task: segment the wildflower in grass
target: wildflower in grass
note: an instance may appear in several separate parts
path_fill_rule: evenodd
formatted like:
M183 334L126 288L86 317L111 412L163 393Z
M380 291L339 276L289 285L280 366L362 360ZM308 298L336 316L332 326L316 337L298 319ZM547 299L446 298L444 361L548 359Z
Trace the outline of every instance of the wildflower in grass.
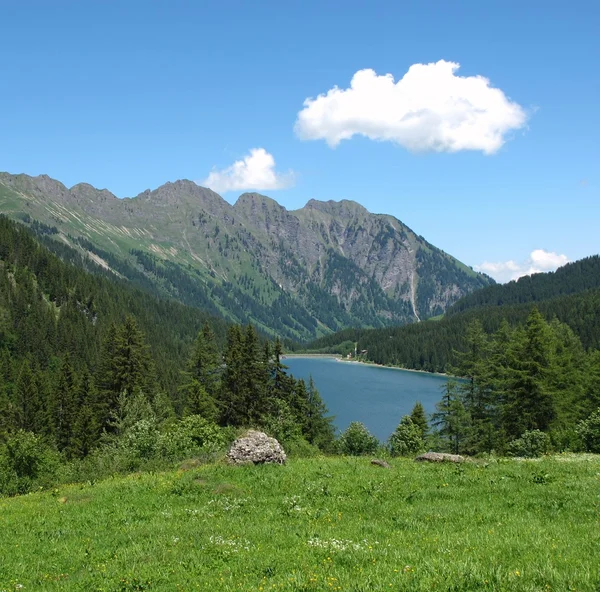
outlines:
M355 542L351 540L337 539L326 539L312 538L307 541L308 546L326 549L332 551L338 551L353 550L357 551L362 550L372 550L373 545L379 545L379 541L374 541L372 545L366 540Z
M224 547L227 553L237 553L241 551L249 551L251 547L251 542L245 539L226 539L220 536L210 536L209 540L211 544L216 545L214 546Z

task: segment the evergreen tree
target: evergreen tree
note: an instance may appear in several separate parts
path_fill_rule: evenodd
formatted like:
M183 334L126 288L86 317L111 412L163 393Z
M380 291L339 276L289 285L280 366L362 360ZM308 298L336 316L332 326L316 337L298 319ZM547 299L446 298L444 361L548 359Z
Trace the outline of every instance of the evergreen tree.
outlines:
M77 399L78 395L77 390L77 379L68 354L64 358L61 365L56 383L53 389L49 403L49 410L52 422L53 432L58 449L65 452L69 457L73 449L72 443L77 413Z
M247 421L248 425L257 425L268 411L267 398L267 370L265 366L264 359L261 355L259 339L254 326L248 325L245 331L245 337L243 341L242 354L242 397L244 401L244 407L247 411Z
M6 383L0 381L0 443L5 440L10 432L16 431L17 427L17 421L16 412L10 397L7 392Z
M132 394L139 391L151 402L156 392L156 380L154 366L144 337L132 316L128 316L122 326L118 327L111 326L105 338L101 353L101 358L97 375L97 381L104 420L103 425L106 426L110 417L114 414L122 393Z
M37 387L30 363L28 358L24 358L16 382L14 394L14 401L15 417L18 428L25 431L34 432L39 428L40 408L40 404Z
M82 374L78 383L76 393L77 406L78 408L76 418L74 423L70 449L71 456L82 458L88 455L96 445L99 439L102 419L100 411L97 393L91 373L85 369Z
M127 316L126 320L117 332L115 339L115 345L113 363L116 393L122 392L133 393L136 389L140 389L149 397L153 394L156 387L156 382L153 364L143 335L132 316Z
M220 356L214 334L210 326L206 323L196 339L193 350L184 373L184 384L180 387L183 403L183 414L201 415L207 419L213 421L218 417L217 399L219 392L219 382L221 370Z
M433 414L432 419L433 424L437 427L437 435L440 439L441 445L445 448L456 454L463 452L467 446L469 442L471 434L471 423L469 415L464 406L461 400L458 386L455 380L450 379L446 383L441 401L436 406L436 413Z
M227 342L224 354L225 367L221 383L221 393L219 398L220 416L220 423L224 425L241 426L247 424L248 413L247 402L244 397L245 390L243 386L243 338L241 329L238 325L234 325L229 328L227 336Z
M511 368L510 389L503 411L504 426L508 434L516 438L526 431L535 430L547 431L555 415L555 408L549 381L552 350L552 335L546 323L537 308L533 308L529 316L524 330L516 333L518 343L515 367Z
M427 418L422 404L420 402L416 402L411 412L410 417L413 423L419 430L421 438L425 439L428 433L429 429Z
M319 393L315 386L312 376L310 376L308 385L305 389L306 395L306 402L304 416L299 418L303 423L303 434L307 441L321 449L327 451L332 449L335 438L335 429L333 425L333 417L328 415L328 410Z
M119 394L114 363L116 352L116 346L117 326L112 322L108 327L100 348L100 355L97 369L94 377L98 395L98 411L101 427L106 427L111 413L116 407Z
M390 438L389 444L392 455L397 456L405 456L415 454L424 448L424 443L422 427L414 423L411 417L407 415L402 417L400 422L396 429Z

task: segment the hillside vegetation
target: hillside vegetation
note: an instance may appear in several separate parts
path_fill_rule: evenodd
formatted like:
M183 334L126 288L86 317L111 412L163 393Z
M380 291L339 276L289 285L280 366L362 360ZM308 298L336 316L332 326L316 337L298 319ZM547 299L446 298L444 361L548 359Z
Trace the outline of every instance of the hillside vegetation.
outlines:
M30 226L44 223L54 244L67 244L140 287L217 315L237 324L254 324L260 330L283 339L308 340L352 325L374 327L408 323L442 313L450 304L471 291L493 283L489 277L479 274L434 246L392 216L372 214L355 202L309 201L304 208L290 212L270 198L254 193L243 194L233 206L210 190L189 181L177 181L142 193L134 198L118 199L107 190L98 190L84 183L69 188L46 176L33 177L0 173L0 210Z
M185 590L244 591L311 591L378 592L390 590L412 592L436 590L508 592L565 591L594 592L600 585L600 540L596 500L600 462L595 456L560 456L537 461L494 461L453 465L421 465L409 460L395 459L390 470L373 467L366 458L319 458L293 461L285 466L235 467L213 464L166 473L138 474L97 483L67 486L18 498L0 500L0 544L4 550L0 571L0 590L121 591Z
M478 322L488 335L498 330L504 320L512 327L523 326L534 305L548 322L555 318L570 327L587 350L600 349L600 256L594 256L569 265L553 273L536 274L505 285L497 285L479 290L457 302L445 316L430 321L399 327L372 330L352 328L316 340L305 346L306 351L346 353L358 342L358 350L367 350L366 359L375 363L436 372L445 372L451 366L457 363L456 351L464 351L467 347L467 329L474 322Z

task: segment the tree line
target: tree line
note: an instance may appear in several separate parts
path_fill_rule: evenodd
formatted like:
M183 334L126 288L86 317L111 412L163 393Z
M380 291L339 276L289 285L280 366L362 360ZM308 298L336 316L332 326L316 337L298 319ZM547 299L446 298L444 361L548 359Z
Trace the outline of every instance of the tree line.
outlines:
M474 454L493 451L504 454L531 453L531 447L537 447L538 452L586 448L581 439L582 426L600 407L600 350L584 350L580 339L568 325L557 320L546 321L537 308L533 308L522 326L512 327L505 320L492 335L487 334L479 320L474 320L467 329L466 348L461 352L456 352L456 365L448 367L452 373L465 379L461 381L450 379L432 420L438 431L439 442L452 452Z

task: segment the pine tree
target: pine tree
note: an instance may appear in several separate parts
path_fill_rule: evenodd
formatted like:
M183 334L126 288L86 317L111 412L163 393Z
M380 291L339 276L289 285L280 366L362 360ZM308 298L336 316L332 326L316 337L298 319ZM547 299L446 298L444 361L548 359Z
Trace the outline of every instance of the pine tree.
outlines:
M75 457L82 458L88 455L98 443L100 435L100 428L102 419L100 412L97 392L92 377L87 369L84 369L77 386L76 393L77 406L78 408L74 424L70 448L70 455Z
M15 417L18 428L26 431L35 432L39 426L40 404L35 378L28 358L24 358L17 379L15 387L14 396Z
M212 421L216 419L218 412L216 399L219 393L219 384L221 369L220 357L216 343L215 336L207 322L198 335L184 374L184 383L180 388L182 402L183 414L198 414Z
M218 403L220 408L220 423L224 425L241 426L246 424L248 416L247 402L244 398L243 379L243 338L240 326L234 325L229 328L227 335L227 342L224 354L225 367L221 383L221 391Z
M304 417L299 418L303 424L303 434L307 441L323 450L330 451L333 447L335 436L335 429L333 425L333 417L328 415L328 409L315 386L312 376L310 376L308 385L305 390L306 394L306 403Z
M247 417L245 422L249 425L258 425L268 410L267 401L267 381L268 377L264 359L261 355L259 339L255 328L251 325L247 325L242 350L242 371L243 391L242 396L244 400L244 407L247 411Z
M517 352L515 367L511 369L510 390L503 411L504 426L508 434L516 438L528 430L536 430L547 431L555 415L554 403L549 381L552 359L552 333L537 308L533 308L528 318L524 331L515 333L518 339Z
M410 416L407 415L402 417L399 424L389 440L390 450L393 456L404 456L414 454L420 451L424 448L424 442L422 428L413 422Z
M94 382L97 388L98 402L98 407L97 411L99 415L100 425L102 428L106 427L111 413L116 407L119 394L116 378L116 374L114 366L114 361L116 349L117 326L112 322L108 327L100 349L100 357L97 369L94 375Z
M6 383L2 382L0 384L0 443L6 438L9 433L14 431L18 428L16 413L14 406L7 392Z
M105 338L101 354L101 358L96 378L102 407L103 425L107 426L108 420L115 412L122 393L132 394L138 391L144 394L150 402L156 393L156 382L154 366L144 337L132 316L128 316L122 326L118 328L111 326Z
M420 402L416 402L411 412L410 417L414 425L418 427L422 438L424 439L427 435L429 428L427 418L423 406Z
M60 451L64 451L69 457L73 449L72 442L74 431L77 412L77 378L69 357L68 353L63 360L58 375L57 381L53 389L49 403L49 410L52 421L53 431L57 447Z
M456 380L449 379L445 385L441 401L436 406L436 412L432 416L432 422L437 428L437 435L441 440L441 444L452 452L456 454L463 452L468 444L471 434L471 423L469 415L464 406L460 398L460 393Z
M119 393L123 392L132 393L137 389L141 389L150 398L156 387L153 364L143 335L132 316L127 316L125 321L115 336L115 344L113 364L116 391Z

